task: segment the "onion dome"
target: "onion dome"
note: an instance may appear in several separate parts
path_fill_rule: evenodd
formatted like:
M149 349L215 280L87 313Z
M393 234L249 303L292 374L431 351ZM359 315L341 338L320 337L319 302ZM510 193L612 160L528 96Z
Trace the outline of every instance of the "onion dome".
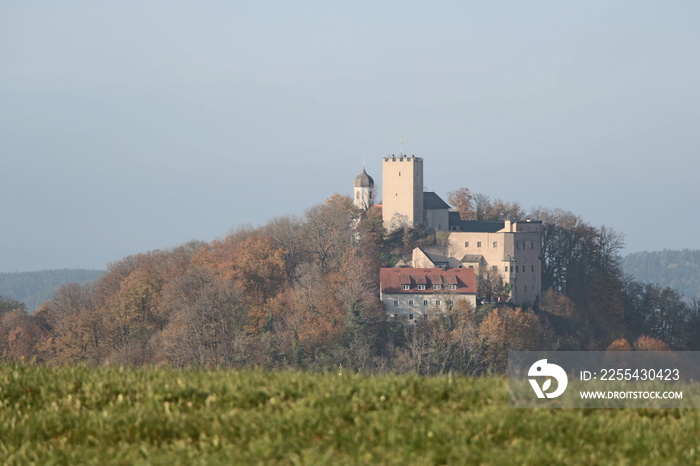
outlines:
M372 177L367 174L364 167L362 173L355 178L354 183L354 187L370 188L374 186L374 181Z

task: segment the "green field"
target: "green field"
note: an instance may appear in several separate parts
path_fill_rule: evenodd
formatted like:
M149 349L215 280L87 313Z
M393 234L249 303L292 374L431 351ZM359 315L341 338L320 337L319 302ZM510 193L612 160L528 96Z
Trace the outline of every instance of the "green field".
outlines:
M66 368L0 365L0 464L339 464L368 463L395 464L700 464L700 415L697 410L658 409L508 409L506 383L504 378L423 377L408 375L372 376L283 372L229 371L179 371L166 369Z

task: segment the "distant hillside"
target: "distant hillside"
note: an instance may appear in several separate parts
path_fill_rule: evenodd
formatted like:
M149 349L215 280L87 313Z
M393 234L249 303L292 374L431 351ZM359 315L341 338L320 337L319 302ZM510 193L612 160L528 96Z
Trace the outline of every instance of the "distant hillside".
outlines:
M95 270L79 269L62 269L33 272L0 273L0 296L21 301L25 303L28 312L34 312L43 302L47 300L63 285L74 282L79 283L85 283L96 279L104 272Z
M642 252L629 255L623 259L623 266L625 273L632 276L639 281L657 284L664 287L668 286L681 293L688 298L700 297L700 250L666 250L655 252Z

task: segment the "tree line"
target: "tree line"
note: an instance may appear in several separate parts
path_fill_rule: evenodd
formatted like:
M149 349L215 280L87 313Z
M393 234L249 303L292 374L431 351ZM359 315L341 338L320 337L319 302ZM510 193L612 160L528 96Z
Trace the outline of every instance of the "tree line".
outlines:
M645 282L660 284L668 286L680 292L689 300L700 296L700 250L671 250L665 249L661 251L633 253L623 258L623 267L625 271L639 280Z
M449 308L413 325L387 318L379 298L379 267L392 266L417 246L445 241L445 234L417 229L388 233L382 228L381 212L375 207L362 214L348 197L335 195L301 215L278 218L259 228L243 227L213 242L192 242L170 249L130 256L109 265L106 272L94 283L64 285L31 316L13 300L0 300L0 353L3 359L62 365L163 365L175 367L249 367L323 370L340 367L370 373L415 371L426 375L451 371L470 374L505 371L508 350L648 349L653 348L694 349L699 347L700 307L685 304L674 291L630 280L621 273L619 252L624 242L621 235L605 227L595 228L569 212L544 208L527 212L516 203L494 201L462 189L458 193L463 203L450 194L450 202L469 219L469 208L476 218L521 220L526 217L543 219L543 298L526 310L506 304L472 307L465 301L456 300ZM485 289L483 276L478 288Z
M25 303L28 312L32 312L53 295L62 285L75 282L82 283L97 279L102 273L101 271L84 269L61 269L59 270L48 270L29 272L0 272L0 296L21 301Z

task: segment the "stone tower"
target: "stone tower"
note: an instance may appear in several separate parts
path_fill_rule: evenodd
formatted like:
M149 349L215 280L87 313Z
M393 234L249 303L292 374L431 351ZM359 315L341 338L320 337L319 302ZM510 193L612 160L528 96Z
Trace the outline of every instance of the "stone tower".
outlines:
M424 215L423 196L423 159L415 156L407 156L402 154L398 156L383 157L382 166L382 213L384 226L389 232L405 226L414 227L422 224Z
M370 208L374 204L375 192L374 193L375 186L373 178L367 174L363 167L362 173L355 178L354 183L354 205L364 211Z

